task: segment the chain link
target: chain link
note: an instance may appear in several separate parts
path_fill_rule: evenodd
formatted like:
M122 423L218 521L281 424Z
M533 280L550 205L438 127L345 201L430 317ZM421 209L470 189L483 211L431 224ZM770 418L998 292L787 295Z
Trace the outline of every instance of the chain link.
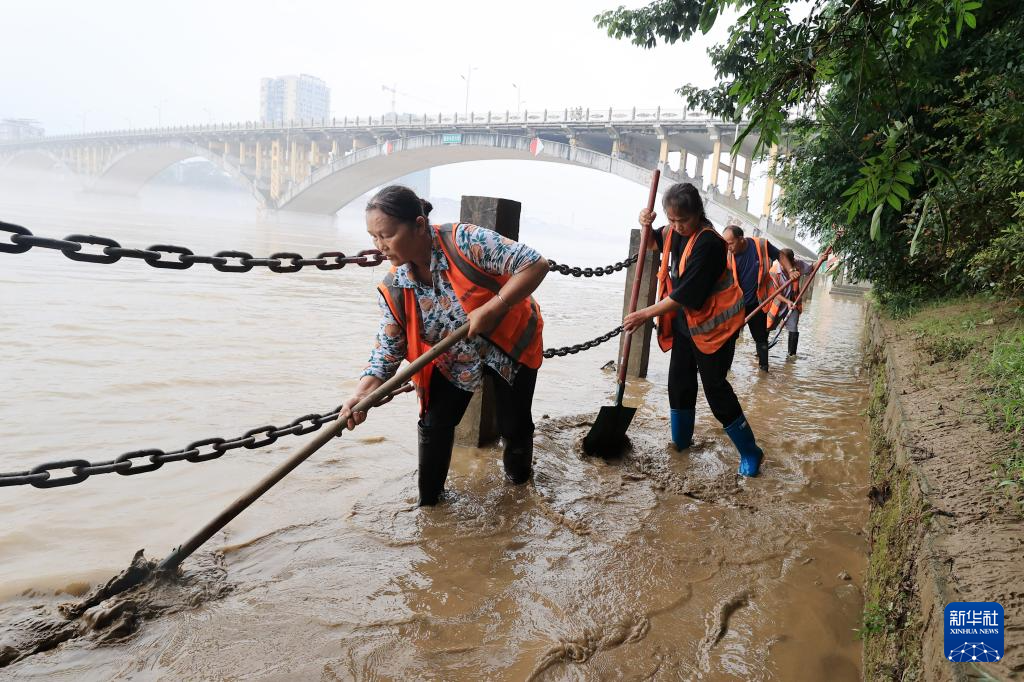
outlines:
M324 271L340 269L351 263L361 267L376 267L387 259L376 249L360 250L356 256L346 256L342 251L321 252L316 258L306 259L301 254L289 252L274 253L268 258L255 257L248 252L231 250L221 251L211 256L197 255L186 247L161 244L151 246L147 249L124 248L114 239L90 235L74 234L61 240L33 235L31 231L22 226L0 222L0 253L23 253L35 247L59 250L69 259L84 262L111 264L124 258L141 260L153 268L183 270L195 264L206 264L221 272L247 272L257 267L265 267L275 273L298 272L308 265ZM100 247L97 253L84 252L84 246Z
M584 277L588 278L598 276L608 275L621 270L633 264L637 261L638 255L634 254L628 258L615 264L596 268L589 267L585 268L575 267L557 263L555 260L548 259L549 267L549 271L576 277Z
M578 353L595 347L609 340L622 333L624 327L620 326L592 340L570 346L555 348L551 348L544 350L543 355L546 358L559 357Z
M216 437L197 440L180 450L165 452L159 449L143 449L124 453L113 459L94 463L83 459L61 460L41 464L27 471L0 473L0 487L26 485L42 488L62 487L83 482L91 476L112 473L128 476L154 471L161 468L165 463L185 460L194 463L218 459L228 452L239 448L254 449L267 446L286 436L308 434L337 419L342 405L325 414L313 413L304 415L281 427L266 425L250 429L241 436L231 439ZM591 349L619 335L624 328L618 327L594 339L570 346L546 349L543 353L544 358L563 357ZM390 402L396 395L413 390L412 384L406 384L378 402L377 406ZM69 469L72 473L55 478L51 472Z
M157 470L166 463L185 460L194 463L198 463L220 458L229 451L241 448L253 449L270 445L283 436L308 434L336 420L342 409L341 405L327 414L314 413L305 415L282 427L267 425L248 430L242 436L232 439L215 437L194 441L183 449L169 452L158 449L138 450L122 454L113 459L93 463L83 459L63 460L44 463L26 471L0 474L0 487L28 484L38 488L60 487L80 483L94 475L117 473L123 476L129 476ZM412 384L405 384L377 403L378 407L392 400L396 395L414 390ZM70 474L54 477L52 473L70 468Z
M192 250L181 246L161 244L151 246L147 249L125 248L113 239L89 235L76 234L60 239L37 236L23 226L0 222L0 233L8 233L7 241L0 241L0 253L24 253L34 247L58 250L73 261L112 264L124 258L141 260L153 268L183 270L195 264L206 264L221 272L248 272L256 267L265 267L276 273L295 273L310 265L322 271L338 270L351 263L363 267L376 267L387 259L376 249L363 250L350 257L339 251L322 252L317 257L308 259L295 252L278 252L266 258L255 257L248 252L232 250L221 251L211 256L196 255ZM637 261L637 253L615 264L596 268L571 266L549 259L549 271L576 277L599 277L623 270ZM83 245L101 246L100 253L83 253Z

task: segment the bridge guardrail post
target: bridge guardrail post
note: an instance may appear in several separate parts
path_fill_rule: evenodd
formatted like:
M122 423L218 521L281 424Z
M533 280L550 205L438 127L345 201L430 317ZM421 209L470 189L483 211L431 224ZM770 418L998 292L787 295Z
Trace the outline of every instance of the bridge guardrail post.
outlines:
M623 317L628 313L633 283L638 268L642 262L643 266L638 310L655 303L656 289L657 254L649 249L646 254L628 267L623 299ZM631 343L630 354L627 375L633 377L644 378L647 374L653 329L653 325L647 323L643 328L643 337ZM640 229L632 229L630 237L629 254L637 253L639 249L641 233ZM625 338L624 334L620 340L617 357L621 357L622 348Z
M493 379L489 374L485 374L482 388L474 394L463 418L456 430L456 444L467 447L479 447L495 441L499 437L497 404L493 384ZM460 222L469 223L491 229L512 240L518 240L521 209L521 203L513 200L499 198L478 196L462 196Z

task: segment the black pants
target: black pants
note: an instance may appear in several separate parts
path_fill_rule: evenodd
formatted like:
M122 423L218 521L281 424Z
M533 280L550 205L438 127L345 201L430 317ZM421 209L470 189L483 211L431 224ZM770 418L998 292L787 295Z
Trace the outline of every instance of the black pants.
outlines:
M674 409L694 409L696 405L698 373L708 403L715 417L723 426L727 426L743 415L743 411L727 378L734 356L736 335L714 353L707 355L698 350L689 336L675 332L670 360L668 386L670 407Z
M753 316L747 324L747 326L755 343L768 344L767 314L763 310L759 310L759 312ZM746 306L746 315L748 316L757 308L756 304Z
M485 372L492 377L497 401L500 434L507 444L532 438L534 427L532 416L532 403L538 371L525 366L520 366L513 384L509 385L498 373L489 366L485 366ZM431 376L428 407L420 422L420 426L437 430L454 430L461 420L473 394L457 387L447 380L441 372L435 369Z
M422 503L433 504L442 491L449 468L455 428L459 424L472 397L472 393L458 388L448 381L440 371L434 370L431 377L428 406L419 423L419 483ZM495 370L485 365L485 372L492 377L497 403L499 433L505 442L503 459L506 475L515 483L525 482L531 471L534 424L532 418L532 402L538 371L520 365L513 384L509 385Z

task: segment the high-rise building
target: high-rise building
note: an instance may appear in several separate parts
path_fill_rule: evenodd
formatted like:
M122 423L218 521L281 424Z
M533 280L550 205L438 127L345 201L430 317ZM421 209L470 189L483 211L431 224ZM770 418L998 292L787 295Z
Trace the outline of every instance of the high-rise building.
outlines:
M5 141L11 141L41 138L45 136L45 132L36 120L20 118L22 119L3 119L0 123L0 140Z
M305 74L283 76L276 78L265 78L261 79L260 100L260 119L264 122L271 122L310 119L321 119L330 117L330 90L322 79Z

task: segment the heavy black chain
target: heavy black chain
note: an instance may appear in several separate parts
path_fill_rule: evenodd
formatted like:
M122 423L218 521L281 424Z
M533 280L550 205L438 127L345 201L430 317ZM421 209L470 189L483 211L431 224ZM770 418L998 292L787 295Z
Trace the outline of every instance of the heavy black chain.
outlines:
M279 252L265 258L255 257L248 252L233 250L220 251L211 256L196 255L191 249L177 245L160 244L141 249L123 247L113 239L92 235L74 234L61 239L36 236L28 228L0 221L0 231L11 234L7 243L0 242L0 253L24 253L34 247L58 250L69 259L81 262L112 264L125 257L141 260L154 268L184 270L197 263L210 265L220 272L247 272L256 267L265 267L276 273L289 273L301 271L304 266L313 266L324 271L341 269L348 264L355 264L361 267L376 267L386 259L377 249L360 250L356 256L347 256L341 251L322 252L315 258L305 258L300 254L292 252ZM635 254L615 264L596 268L571 266L549 259L549 271L576 277L597 277L621 271L638 260ZM84 245L99 246L98 253L82 253Z
M70 459L47 462L22 472L0 473L0 487L26 485L42 488L61 487L80 483L94 475L117 473L125 477L158 470L166 463L185 460L194 463L218 459L228 452L239 448L254 449L269 445L286 436L308 434L337 419L343 407L339 406L327 414L311 413L300 417L283 427L268 425L253 428L236 438L207 438L195 441L180 449L168 452L158 449L144 449L124 453L113 459L94 463L84 459ZM543 353L545 358L562 357L591 349L620 334L623 330L620 326L592 340L571 346L546 349ZM379 402L377 406L387 403L396 395L411 390L412 386L407 384ZM70 469L70 474L54 478L53 472Z
M634 254L628 258L615 264L602 267L594 268L589 267L585 268L575 267L557 263L555 260L548 259L549 267L549 271L557 272L563 275L571 275L575 277L591 277L607 275L620 271L637 261L638 254Z
M622 333L624 327L620 326L592 340L570 346L546 349L543 353L544 358L561 357L578 353L595 347Z
M38 488L62 487L83 482L92 475L117 473L125 477L158 470L166 463L184 460L194 463L203 462L219 458L228 452L239 448L254 449L270 445L283 436L308 434L337 419L342 405L325 414L313 413L301 416L284 427L266 425L250 429L241 436L229 439L217 437L197 440L178 450L168 452L158 449L149 449L126 452L111 460L92 463L84 459L71 459L48 462L26 471L0 474L0 487L30 484ZM375 405L380 406L392 400L394 396L412 390L412 384L406 384L393 392ZM70 469L70 474L55 478L52 472Z
M322 252L315 258L305 258L298 253L288 252L273 253L269 258L258 258L247 252L230 250L220 251L211 256L195 255L191 249L180 246L160 244L144 249L125 248L113 239L90 235L75 234L59 239L36 236L23 226L0 222L0 233L10 233L9 242L0 242L0 253L23 253L34 247L59 250L70 260L106 264L114 263L123 258L140 259L154 268L180 270L188 269L195 263L212 265L216 270L223 272L247 272L256 267L265 267L276 273L289 273L301 271L304 266L315 266L319 271L337 270L353 263L361 267L376 267L386 259L379 251L372 249L359 251L356 256L347 256L339 251ZM100 253L83 253L83 245L101 246Z

